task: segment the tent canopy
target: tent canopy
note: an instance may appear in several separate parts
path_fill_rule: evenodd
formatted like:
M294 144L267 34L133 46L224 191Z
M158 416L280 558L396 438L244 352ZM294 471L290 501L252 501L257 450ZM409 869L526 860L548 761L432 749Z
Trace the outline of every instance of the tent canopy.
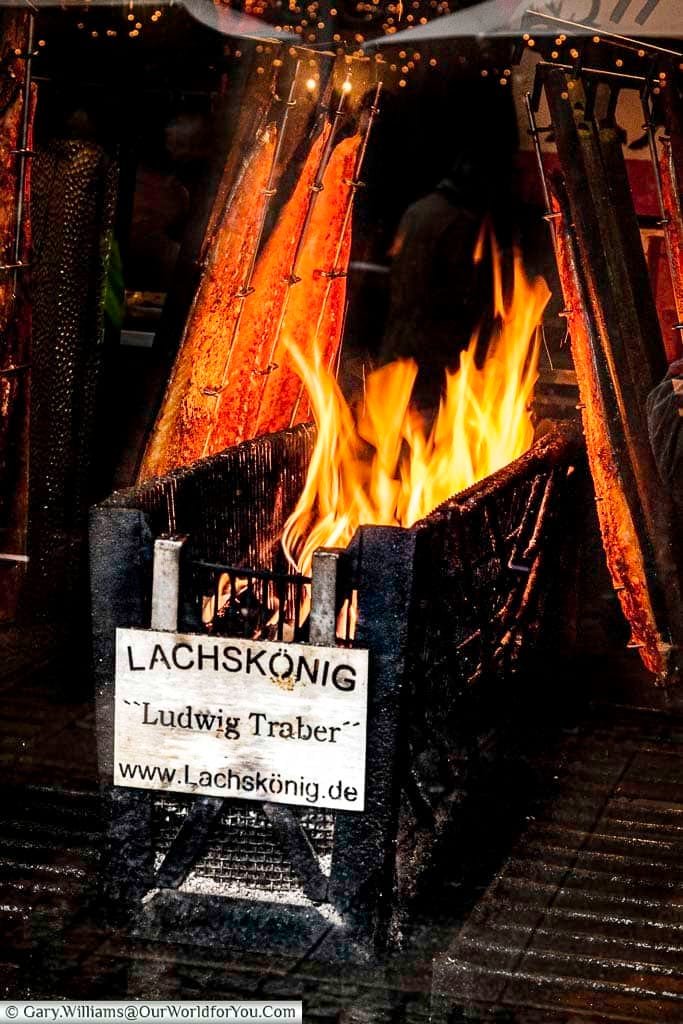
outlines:
M434 19L428 23L368 42L367 49L398 43L445 40L469 36L514 36L526 33L537 36L564 33L569 35L611 33L637 38L656 37L672 39L683 38L683 5L680 0L520 0L483 0L466 9ZM566 23L579 27L569 28Z

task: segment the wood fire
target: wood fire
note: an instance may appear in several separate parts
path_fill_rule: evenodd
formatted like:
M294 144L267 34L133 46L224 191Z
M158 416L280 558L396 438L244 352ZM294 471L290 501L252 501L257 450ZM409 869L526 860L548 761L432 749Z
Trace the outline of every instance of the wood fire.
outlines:
M486 360L480 367L474 358L481 341L477 332L461 356L459 368L447 374L444 395L433 426L429 429L410 401L418 366L411 360L400 360L369 374L363 396L353 409L349 407L317 346L312 358L292 344L291 351L307 390L318 432L304 491L283 532L283 545L290 562L303 574L309 574L315 548L347 545L359 526L367 524L409 527L454 494L483 479L524 453L534 439L529 407L537 372L541 318L550 294L544 279L527 280L520 252L515 253L510 294L505 295L500 254L492 238L494 310L496 317Z

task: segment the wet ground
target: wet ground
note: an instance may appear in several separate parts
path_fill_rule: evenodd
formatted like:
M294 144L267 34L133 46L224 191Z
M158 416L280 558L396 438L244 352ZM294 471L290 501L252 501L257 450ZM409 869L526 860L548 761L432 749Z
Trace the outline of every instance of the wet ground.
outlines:
M445 866L431 899L417 913L411 942L404 952L371 967L277 958L266 953L191 946L171 934L164 943L134 938L125 926L106 924L99 893L108 833L98 784L93 699L75 696L56 634L49 629L0 631L0 765L3 775L0 834L0 985L3 998L303 998L305 1018L386 1022L503 1020L525 1024L611 1020L675 1022L683 1020L683 781L683 727L678 717L633 707L637 690L616 685L617 672L607 662L593 661L593 671L603 679L602 702L572 713L536 749L529 778L529 809L498 850L486 849L464 895L461 874ZM615 706L614 697L626 694L630 708Z

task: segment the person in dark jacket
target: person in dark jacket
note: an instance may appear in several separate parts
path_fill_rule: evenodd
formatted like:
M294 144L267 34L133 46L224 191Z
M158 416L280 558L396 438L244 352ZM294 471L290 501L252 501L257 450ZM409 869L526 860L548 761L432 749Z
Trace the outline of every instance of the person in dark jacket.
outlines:
M380 356L383 363L402 358L412 358L418 363L419 375L414 396L420 405L436 407L444 378L444 371L457 365L459 353L466 347L490 300L490 269L474 262L475 245L490 205L491 183L483 167L468 156L462 156L433 191L410 206L403 215L389 254L392 259L389 314Z
M651 443L661 478L671 493L678 509L683 512L683 359L679 359L671 365L665 379L653 389L648 398L647 404L648 424Z

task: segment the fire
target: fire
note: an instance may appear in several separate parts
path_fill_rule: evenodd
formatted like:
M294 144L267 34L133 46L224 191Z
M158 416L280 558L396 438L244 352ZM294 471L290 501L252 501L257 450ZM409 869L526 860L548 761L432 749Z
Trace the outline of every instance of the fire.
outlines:
M529 406L537 376L541 319L550 294L544 279L528 280L519 251L514 252L510 288L505 288L499 250L491 238L494 322L486 359L481 367L475 361L480 332L475 332L455 371L446 374L445 391L434 423L430 428L410 403L418 368L412 360L396 361L369 374L362 400L353 409L347 404L333 376L325 369L319 350L309 359L293 344L290 351L307 390L317 429L317 438L303 492L283 531L282 545L289 562L302 574L310 574L313 553L319 547L346 546L360 525L368 524L410 527L445 500L508 464L527 450L534 438ZM474 258L481 259L483 235Z

